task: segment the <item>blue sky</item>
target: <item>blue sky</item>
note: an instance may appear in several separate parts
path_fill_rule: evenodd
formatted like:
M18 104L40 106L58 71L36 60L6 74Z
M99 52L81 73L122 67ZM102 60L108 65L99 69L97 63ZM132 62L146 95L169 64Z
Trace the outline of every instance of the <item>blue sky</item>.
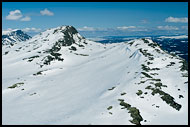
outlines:
M2 18L3 30L10 29L22 29L28 32L37 32L42 31L46 29L55 27L63 25L72 25L80 31L84 33L86 32L89 34L103 34L101 33L108 34L134 34L153 33L157 34L160 33L164 34L187 33L188 21L188 2L2 2Z

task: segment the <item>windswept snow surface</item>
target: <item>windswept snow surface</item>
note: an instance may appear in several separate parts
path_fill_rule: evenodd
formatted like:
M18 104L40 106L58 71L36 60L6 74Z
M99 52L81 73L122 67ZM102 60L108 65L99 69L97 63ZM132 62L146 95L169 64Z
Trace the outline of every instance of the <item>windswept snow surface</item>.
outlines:
M81 37L79 33L72 34L75 41L71 46L63 46L58 52L64 60L62 61L54 60L48 65L40 66L43 62L43 58L48 55L44 51L51 48L59 39L64 37L64 33L58 32L65 29L65 27L48 30L23 43L17 43L13 46L3 46L2 59L2 107L2 125L19 124L39 125L82 124L133 124L131 115L127 109L123 109L118 99L122 99L133 107L139 109L140 114L143 118L142 125L146 124L150 125L165 124L188 124L188 83L187 85L188 77L181 76L185 71L180 71L181 59L170 55L161 50L159 46L153 48L146 43L142 39L138 39L127 42L110 44L102 44L87 40ZM142 64L147 65L147 62L151 62L149 68L159 68L159 70L151 70L147 73L155 79L161 79L162 84L167 86L160 89L173 97L175 101L182 106L179 111L172 107L161 99L161 95L155 94L153 97L151 89L145 89L148 85L155 86L148 81L139 84L140 81L144 81L149 79L140 72L145 72L142 68ZM146 50L153 55L154 60L149 60L149 58L143 55L140 49ZM7 88L17 83L22 83L18 87L12 88ZM29 62L27 58L38 55L38 57ZM142 89L143 94L139 96L135 93ZM72 46L76 47L77 51L69 50ZM174 65L166 67L171 62L175 62ZM145 39L150 43L154 43L149 39ZM111 110L106 109L110 106L112 106ZM81 47L76 43L85 45ZM179 95L183 95L183 98L179 98ZM125 96L120 94L126 92ZM55 30L59 31L55 33Z

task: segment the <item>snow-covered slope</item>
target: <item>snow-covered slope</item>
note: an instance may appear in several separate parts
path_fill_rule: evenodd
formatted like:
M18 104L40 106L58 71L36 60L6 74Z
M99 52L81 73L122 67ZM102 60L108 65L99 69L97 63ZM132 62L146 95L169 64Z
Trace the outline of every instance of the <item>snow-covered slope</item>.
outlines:
M5 44L12 44L16 42L26 41L27 40L31 38L30 36L25 33L21 30L15 29L16 30L12 30L2 31L2 42L3 46Z
M56 28L50 29L35 36L24 43L18 43L11 47L7 46L3 46L2 61L2 92L3 98L2 108L3 124L85 124L188 124L188 80L187 65L184 60L176 56L172 56L164 51L155 43L148 39L138 39L127 42L110 44L102 44L87 40L78 33L74 27L70 26L63 26Z

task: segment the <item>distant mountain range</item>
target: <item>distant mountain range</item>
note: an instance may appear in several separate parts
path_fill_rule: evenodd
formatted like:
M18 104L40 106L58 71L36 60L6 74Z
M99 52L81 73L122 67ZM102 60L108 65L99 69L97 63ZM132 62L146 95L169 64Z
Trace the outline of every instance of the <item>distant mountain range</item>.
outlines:
M10 44L11 43L12 44L16 42L26 41L27 40L31 38L30 36L25 33L21 30L11 30L9 31L2 31L2 44Z
M149 38L142 38L129 40L119 43L111 43L104 44L91 41L85 38L72 26L60 26L60 27L49 29L36 35L31 38L19 30L7 34L2 41L2 124L7 125L11 124L18 125L22 124L33 125L44 125L53 124L57 125L64 124L110 124L149 125L188 124L188 64L184 59L166 52L156 43Z

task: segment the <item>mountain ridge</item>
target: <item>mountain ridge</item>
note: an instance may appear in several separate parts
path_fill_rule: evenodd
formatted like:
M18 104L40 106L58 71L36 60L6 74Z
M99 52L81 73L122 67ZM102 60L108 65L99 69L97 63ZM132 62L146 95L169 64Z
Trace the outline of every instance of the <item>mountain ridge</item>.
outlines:
M187 119L188 93L187 89L188 77L188 68L179 57L170 55L162 50L159 45L154 42L150 39L136 39L116 44L102 44L87 40L78 33L74 27L68 26L63 26L50 29L39 34L24 43L18 43L11 47L3 46L3 89L2 93L3 97L3 124L81 124L172 124L187 124ZM21 103L25 107L19 107ZM178 121L173 121L173 119L178 119ZM13 93L15 96L11 96Z
M21 30L17 29L10 31L5 31L7 32L3 31L2 32L2 44L5 45L10 45L8 44L12 45L16 42L26 41L27 40L31 38L32 37L28 35Z

